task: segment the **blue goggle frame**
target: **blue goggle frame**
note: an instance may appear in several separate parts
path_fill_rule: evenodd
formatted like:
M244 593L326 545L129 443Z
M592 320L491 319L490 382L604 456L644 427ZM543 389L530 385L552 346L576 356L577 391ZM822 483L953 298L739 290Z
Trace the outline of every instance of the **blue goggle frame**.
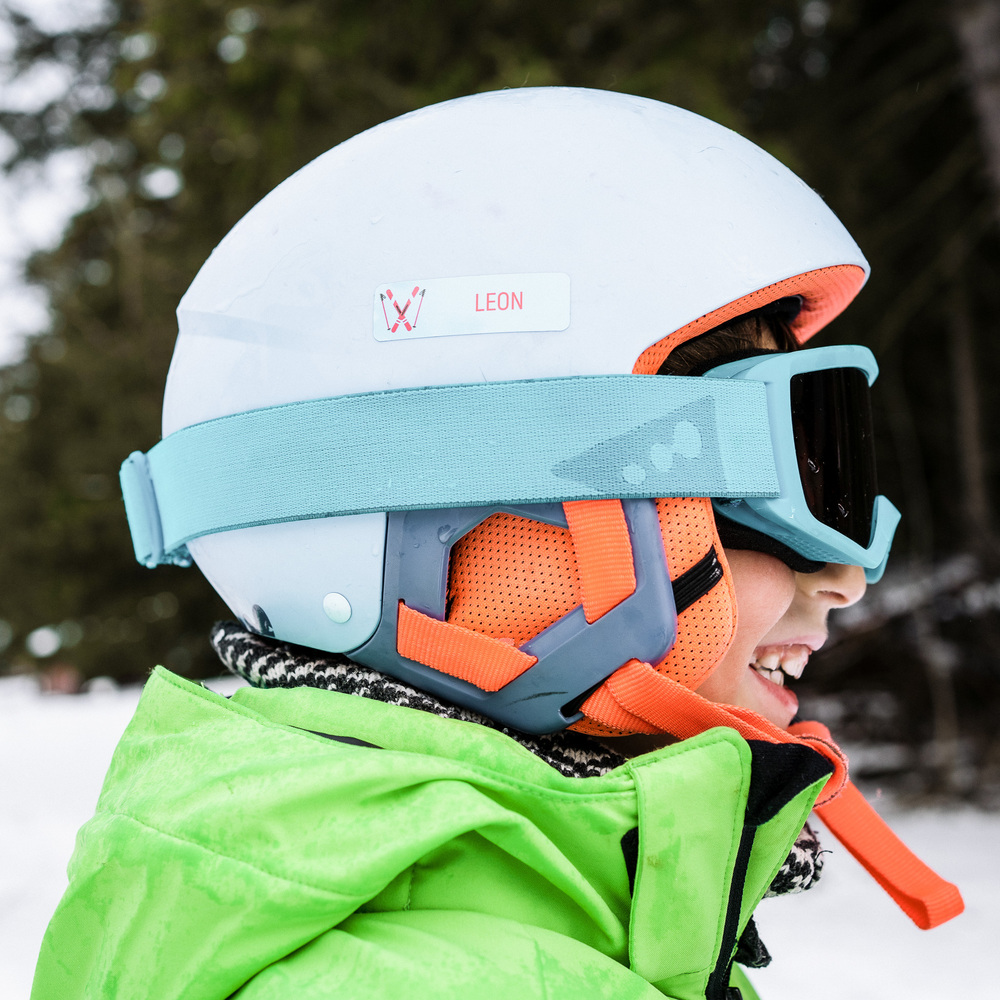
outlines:
M836 369L856 369L862 373L870 387L878 375L878 366L870 350L861 346L847 345L757 356L724 364L705 373L702 378L753 381L765 387L773 452L780 493L773 497L715 498L714 505L720 515L773 538L810 560L863 566L868 582L876 582L883 574L900 513L885 496L871 496L871 535L865 546L814 515L803 486L799 451L801 444L796 436L793 421L792 385L794 377ZM839 412L835 406L825 417L834 435L838 425L858 418L858 414ZM846 447L833 448L840 462L861 464L874 460L872 455L844 454Z

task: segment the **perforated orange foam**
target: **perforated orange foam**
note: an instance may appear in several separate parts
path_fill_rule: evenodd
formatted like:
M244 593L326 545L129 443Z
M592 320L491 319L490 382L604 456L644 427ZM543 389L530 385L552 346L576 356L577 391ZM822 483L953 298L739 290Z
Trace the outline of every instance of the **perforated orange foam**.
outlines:
M505 513L496 513L465 535L452 549L448 585L449 602L447 620L495 638L511 640L519 646L582 603L575 552L568 530Z
M578 562L570 533L565 529L505 513L493 515L461 539L452 549L448 586L448 622L520 646L583 602ZM735 600L727 572L723 580L678 616L678 637L664 661L654 667L687 687L695 687L721 659L731 640L735 622ZM665 550L670 553L669 572L674 580L700 561L713 547L725 566L709 499L671 498L656 501ZM636 731L635 726L616 728L583 719L573 727L584 732L613 735Z
M672 649L660 664L654 664L658 670L687 687L694 688L703 680L728 649L735 631L736 601L723 549L718 537L711 501L706 498L669 498L656 501L665 550L669 553L670 573L673 580L691 568L712 548L726 570L720 582L678 616L677 639Z

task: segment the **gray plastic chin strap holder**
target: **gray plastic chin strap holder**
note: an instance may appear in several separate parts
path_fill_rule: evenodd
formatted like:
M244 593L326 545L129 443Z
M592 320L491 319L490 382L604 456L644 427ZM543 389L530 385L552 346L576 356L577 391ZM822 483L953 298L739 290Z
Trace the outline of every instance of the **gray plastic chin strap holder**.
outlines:
M398 602L439 620L445 620L450 549L465 534L498 511L566 528L567 524L561 504L504 505L397 512L388 515L382 619L370 641L348 654L352 659L525 733L542 734L559 731L583 717L578 707L591 692L630 658L655 663L665 657L676 637L676 609L654 500L622 500L631 543L637 585L634 593L593 623L587 624L582 605L572 610L519 648L537 658L537 663L494 693L399 655L397 648Z

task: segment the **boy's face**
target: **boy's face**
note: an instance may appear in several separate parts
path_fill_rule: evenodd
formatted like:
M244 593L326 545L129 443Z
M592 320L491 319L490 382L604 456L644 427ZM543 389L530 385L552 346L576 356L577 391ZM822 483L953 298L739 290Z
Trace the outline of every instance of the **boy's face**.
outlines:
M798 701L794 693L782 684L786 675L798 677L810 655L827 639L827 619L830 609L847 607L860 600L867 586L863 568L831 563L816 573L798 574L774 556L750 550L727 550L738 610L737 628L732 645L712 674L699 686L698 692L712 701L749 708L785 729L797 713Z

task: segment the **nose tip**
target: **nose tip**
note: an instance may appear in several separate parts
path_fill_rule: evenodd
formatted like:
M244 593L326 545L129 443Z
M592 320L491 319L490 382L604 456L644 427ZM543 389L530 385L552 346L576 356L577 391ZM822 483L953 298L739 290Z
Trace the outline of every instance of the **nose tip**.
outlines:
M857 603L865 593L867 586L865 572L861 566L828 563L820 572L804 577L809 581L806 585L813 595L825 599L832 608L845 608Z

